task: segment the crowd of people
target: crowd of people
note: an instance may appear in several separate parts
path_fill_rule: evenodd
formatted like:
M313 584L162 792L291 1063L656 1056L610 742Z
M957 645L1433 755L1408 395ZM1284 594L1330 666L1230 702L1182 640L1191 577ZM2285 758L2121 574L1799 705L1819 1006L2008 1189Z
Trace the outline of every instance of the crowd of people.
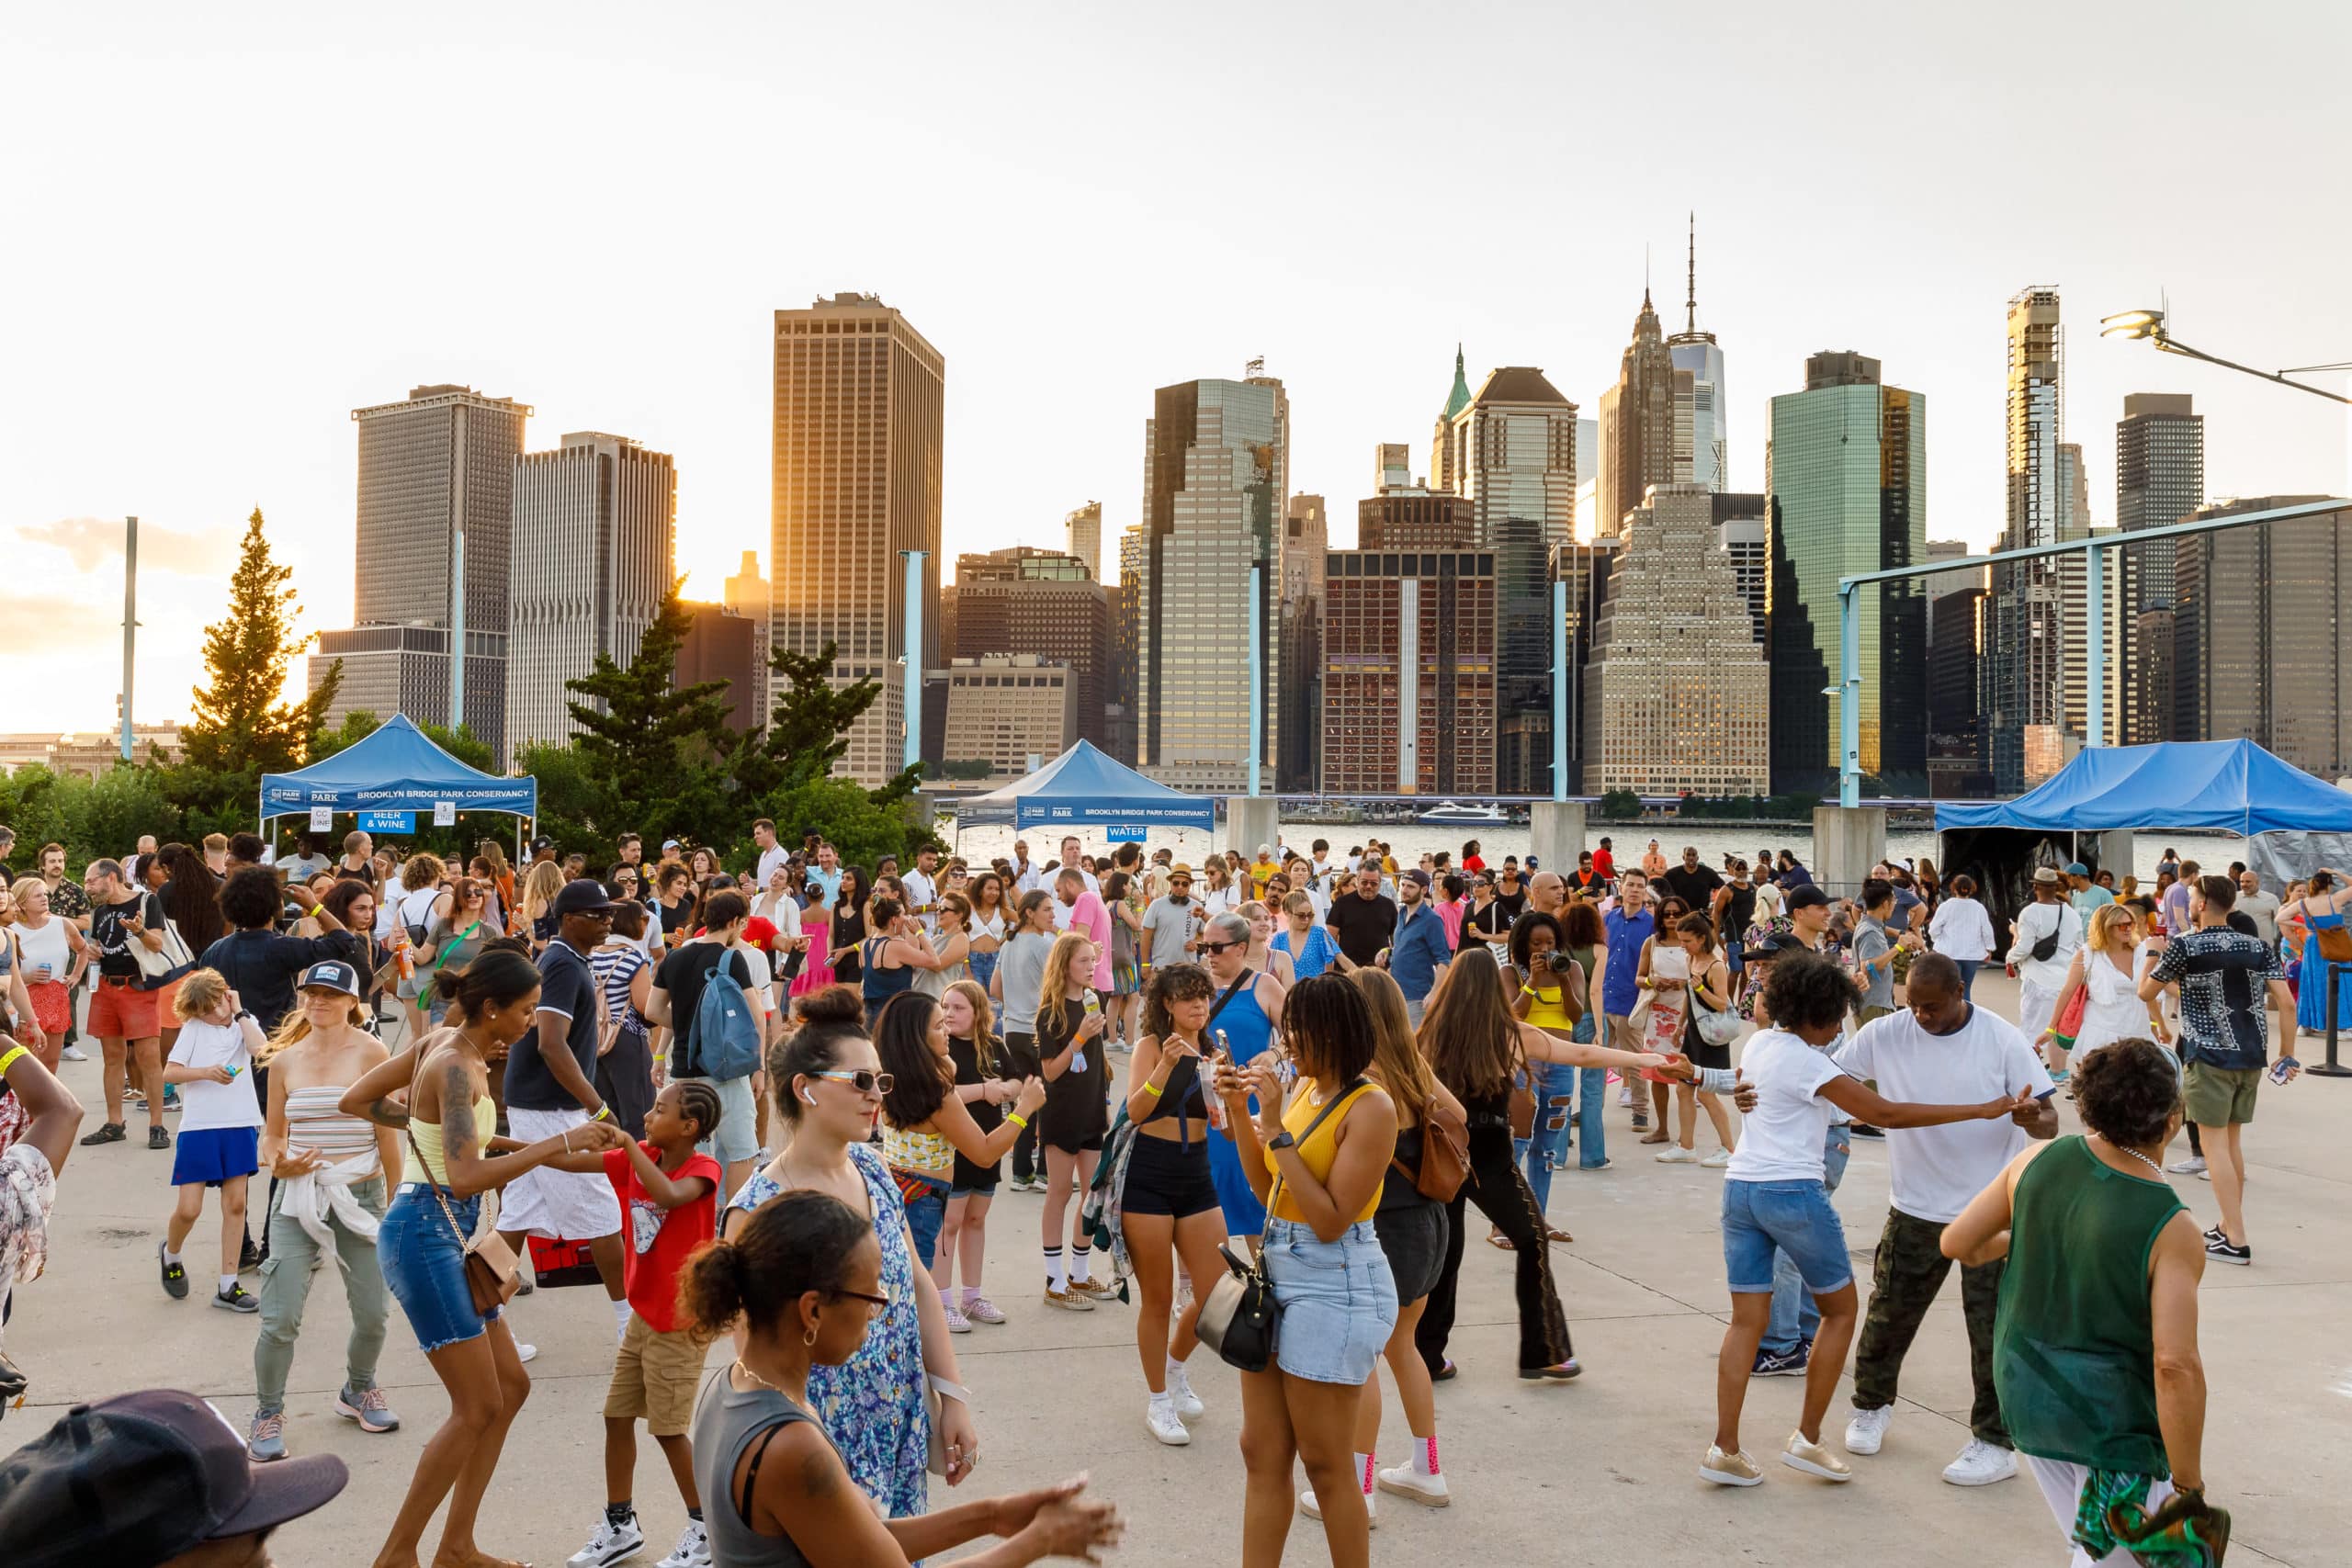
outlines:
M57 1178L86 1115L52 1074L87 1036L102 1054L100 1121L78 1141L173 1150L158 1279L180 1301L209 1192L220 1233L212 1305L258 1319L247 1462L288 1462L286 1393L313 1273L334 1262L352 1318L334 1412L372 1435L401 1427L375 1374L395 1303L448 1396L375 1561L411 1565L446 1507L435 1561L481 1561L479 1509L529 1391L534 1278L569 1248L611 1303L616 1347L605 1413L605 1505L571 1568L604 1568L648 1549L633 1484L640 1424L661 1450L684 1516L662 1565L902 1562L994 1536L976 1563L1091 1555L1124 1528L1080 1480L933 1510L930 1476L959 1487L983 1452L957 1338L1009 1321L983 1277L999 1190L1038 1196L1036 1284L992 1287L1014 1310L1133 1311L1144 1428L1181 1447L1227 1382L1200 1377L1203 1347L1240 1371L1243 1563L1274 1564L1297 1513L1320 1521L1334 1564L1363 1564L1381 1497L1447 1506L1437 1421L1473 1205L1513 1270L1519 1378L1556 1386L1581 1375L1551 1258L1555 1177L1608 1167L1611 1111L1657 1163L1718 1170L1729 1314L1702 1477L1732 1487L1763 1480L1739 1433L1751 1378L1806 1379L1785 1466L1838 1483L1885 1442L1908 1349L1957 1261L1973 1386L1970 1440L1941 1473L1970 1487L2031 1472L2069 1538L2095 1556L2119 1541L2226 1542L2227 1516L2202 1503L2193 1292L2208 1261L2247 1265L2243 1141L2263 1077L2286 1083L2312 1003L2352 889L2330 871L2276 897L2172 856L2149 892L2078 864L2041 869L2004 942L1971 876L1890 863L1837 898L1789 851L1670 863L1657 842L1622 867L1607 837L1566 873L1464 848L1401 866L1384 844L1211 854L1197 867L1135 843L974 864L931 845L865 870L812 832L792 848L763 819L737 872L709 850L626 836L607 865L540 840L519 865L488 840L458 860L243 834L92 862L72 881L54 844L0 905L0 1290L40 1274ZM1885 1139L1892 1186L1864 1310L1833 1195L1857 1136ZM92 1447L80 1412L0 1471L0 1540L56 1494L40 1478ZM2211 1178L2222 1223L2197 1236L2160 1164L2183 1125L2193 1145L2173 1172ZM1383 1362L1409 1428L1407 1462L1378 1463ZM2018 975L2020 1017L1998 1019L1972 999L1986 963ZM313 1462L285 1497L323 1503L342 1473ZM1835 1449L1823 1426L1850 1355L1852 1409ZM2098 1387L2115 1421L2087 1424L2068 1387ZM203 1441L162 1407L119 1420ZM21 1393L29 1376L0 1355L0 1385ZM1252 1355L1252 1313L1283 1327ZM2059 1138L2062 1093L2087 1133Z

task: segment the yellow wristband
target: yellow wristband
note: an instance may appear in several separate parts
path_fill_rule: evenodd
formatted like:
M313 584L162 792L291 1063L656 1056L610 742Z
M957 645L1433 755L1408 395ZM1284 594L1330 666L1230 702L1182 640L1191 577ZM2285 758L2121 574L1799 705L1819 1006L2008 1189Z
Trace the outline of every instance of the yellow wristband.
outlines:
M1159 1086L1154 1085L1148 1078L1142 1087L1148 1094L1156 1099L1161 1097L1164 1089Z
M1522 984L1520 994L1532 998L1541 999L1540 995L1533 987Z
M597 1112L591 1117L591 1122L607 1122L613 1120L613 1113L609 1105L600 1107Z
M1030 1124L1027 1117L1016 1111L1007 1113L1005 1120L1019 1128L1026 1130Z
M17 1058L30 1054L29 1047L18 1043L0 1056L0 1079L4 1079L8 1069Z

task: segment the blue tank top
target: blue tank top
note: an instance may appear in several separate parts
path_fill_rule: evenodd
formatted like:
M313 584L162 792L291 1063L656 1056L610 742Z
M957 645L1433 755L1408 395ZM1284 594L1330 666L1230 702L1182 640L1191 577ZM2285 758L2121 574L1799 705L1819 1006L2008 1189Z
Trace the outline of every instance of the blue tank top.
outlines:
M885 968L880 962L881 949L890 939L887 937L869 937L862 944L862 995L869 1005L883 1002L910 989L916 971L910 966Z
M1212 1174L1228 1235L1254 1235L1264 1227L1265 1212L1241 1167L1236 1145L1230 1136L1221 1135L1208 1139ZM1273 1026L1255 998L1256 973L1246 973L1240 988L1210 1024L1211 1032L1223 1032L1234 1063L1244 1066L1268 1049Z

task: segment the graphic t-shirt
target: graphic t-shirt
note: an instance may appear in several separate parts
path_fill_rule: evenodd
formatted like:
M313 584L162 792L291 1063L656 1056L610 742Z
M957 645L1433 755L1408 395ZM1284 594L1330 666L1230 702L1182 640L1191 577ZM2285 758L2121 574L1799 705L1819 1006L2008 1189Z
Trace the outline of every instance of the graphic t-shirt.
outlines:
M2180 986L2181 1059L2222 1069L2238 1070L2262 1067L2267 1060L2267 981L2285 979L2284 966L2276 949L2256 937L2225 928L2204 928L2171 938L2153 974L2157 980Z
M686 1326L677 1303L679 1276L695 1248L715 1237L718 1194L725 1174L717 1159L698 1153L691 1156L670 1176L673 1182L700 1178L708 1188L698 1199L666 1212L649 1194L626 1150L609 1150L603 1156L606 1176L613 1184L626 1219L624 1259L625 1295L638 1314L658 1332L673 1333ZM639 1148L658 1165L661 1152L649 1143L640 1143Z

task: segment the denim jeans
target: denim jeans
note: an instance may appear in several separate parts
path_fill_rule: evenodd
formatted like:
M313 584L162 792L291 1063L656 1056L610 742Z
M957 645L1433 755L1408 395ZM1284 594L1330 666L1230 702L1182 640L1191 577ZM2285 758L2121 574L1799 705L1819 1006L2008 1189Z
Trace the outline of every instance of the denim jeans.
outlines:
M1973 983L1984 960L1957 960L1957 964L1961 971L1963 983L1963 999L1973 999Z
M1606 1165L1604 1121L1608 1069L1601 1067L1577 1068L1579 1077L1575 1136L1580 1168L1590 1169ZM1597 1036L1596 1016L1589 1010L1576 1025L1571 1037L1577 1043L1592 1043Z
M260 1412L283 1412L287 1382L312 1279L311 1263L321 1248L312 1235L274 1203L265 1226L270 1241L269 1256L262 1265L261 1326L253 1355ZM346 1347L346 1381L351 1388L363 1391L374 1384L378 1358L386 1341L390 1301L375 1240L352 1234L336 1218L329 1221L352 1319ZM385 1211L385 1184L379 1176L352 1185L351 1191L361 1209L381 1220Z
M1547 1208L1553 1172L1564 1162L1569 1139L1569 1124L1577 1070L1571 1066L1531 1061L1525 1070L1538 1102L1532 1137L1512 1139L1514 1163L1521 1168L1539 1212Z
M1792 1353L1801 1342L1811 1342L1818 1329L1819 1313L1811 1292L1804 1288L1798 1269L1785 1251L1775 1248L1770 1314L1761 1348L1773 1356ZM1841 1181L1850 1152L1849 1123L1833 1123L1826 1131L1824 1148L1826 1190L1835 1193Z

